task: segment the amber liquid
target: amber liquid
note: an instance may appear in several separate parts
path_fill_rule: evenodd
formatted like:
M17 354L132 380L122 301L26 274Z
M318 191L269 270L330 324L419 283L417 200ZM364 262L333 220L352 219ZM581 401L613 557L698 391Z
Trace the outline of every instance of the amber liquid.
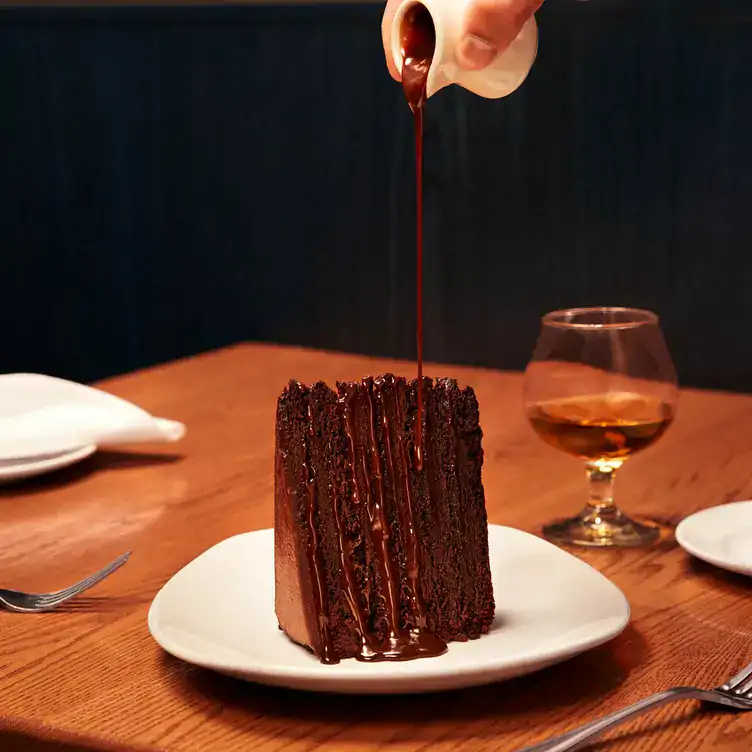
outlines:
M607 394L579 396L565 399L542 402L528 408L528 416L534 429L542 439L552 446L588 462L620 462L649 446L661 437L673 420L674 411L670 405L657 399L626 392L616 392Z

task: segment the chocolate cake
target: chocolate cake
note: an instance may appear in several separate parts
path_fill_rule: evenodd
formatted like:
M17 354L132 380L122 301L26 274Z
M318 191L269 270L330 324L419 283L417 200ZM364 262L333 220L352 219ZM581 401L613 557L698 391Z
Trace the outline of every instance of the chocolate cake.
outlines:
M489 564L487 522L481 472L483 457L478 405L474 392L448 379L412 381L389 374L355 383L337 383L337 392L320 381L309 388L293 381L284 389L277 406L275 466L275 606L279 625L293 641L309 648L326 664L350 657L366 661L400 660L441 654L449 641L473 639L488 631L495 612ZM422 410L418 409L418 391L422 392Z

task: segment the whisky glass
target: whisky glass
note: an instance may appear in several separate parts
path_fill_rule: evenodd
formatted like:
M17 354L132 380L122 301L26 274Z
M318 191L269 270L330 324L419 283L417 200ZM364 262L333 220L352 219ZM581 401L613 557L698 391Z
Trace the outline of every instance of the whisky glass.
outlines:
M637 546L649 544L660 536L660 527L650 521L631 519L616 506L614 500L614 481L617 470L636 453L652 445L666 432L675 416L679 396L676 373L655 313L646 310L610 307L556 310L543 317L540 335L533 356L526 370L524 397L527 415L535 431L546 443L584 461L589 485L589 499L583 511L576 517L555 522L543 527L544 536L555 543L591 546Z

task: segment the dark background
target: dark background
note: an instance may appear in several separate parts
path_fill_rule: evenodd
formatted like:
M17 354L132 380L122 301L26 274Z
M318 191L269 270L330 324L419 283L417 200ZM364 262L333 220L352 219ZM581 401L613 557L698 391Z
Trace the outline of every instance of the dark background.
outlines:
M35 370L85 381L241 340L266 340L402 357L414 357L414 188L411 120L401 90L386 74L379 35L381 4L290 7L66 9L0 9L0 258L2 265L0 371ZM647 306L659 312L684 383L752 391L752 7L746 0L550 0L540 15L540 58L523 88L506 100L486 101L452 86L428 102L426 148L426 356L433 360L521 369L533 349L540 314L560 306L603 304Z

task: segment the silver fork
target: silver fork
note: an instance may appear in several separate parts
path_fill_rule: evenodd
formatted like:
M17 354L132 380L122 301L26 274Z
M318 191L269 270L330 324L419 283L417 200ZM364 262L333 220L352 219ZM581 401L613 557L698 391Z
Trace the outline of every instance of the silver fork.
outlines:
M581 748L616 726L628 720L644 714L648 711L674 701L692 699L721 705L743 711L752 710L752 663L743 669L726 683L712 691L691 687L675 687L653 695L618 711L566 733L523 749L518 752L570 752Z
M111 574L125 563L130 556L131 552L127 552L97 572L67 588L56 592L36 594L4 589L0 589L0 606L11 611L24 613L39 612L52 610L89 589Z

